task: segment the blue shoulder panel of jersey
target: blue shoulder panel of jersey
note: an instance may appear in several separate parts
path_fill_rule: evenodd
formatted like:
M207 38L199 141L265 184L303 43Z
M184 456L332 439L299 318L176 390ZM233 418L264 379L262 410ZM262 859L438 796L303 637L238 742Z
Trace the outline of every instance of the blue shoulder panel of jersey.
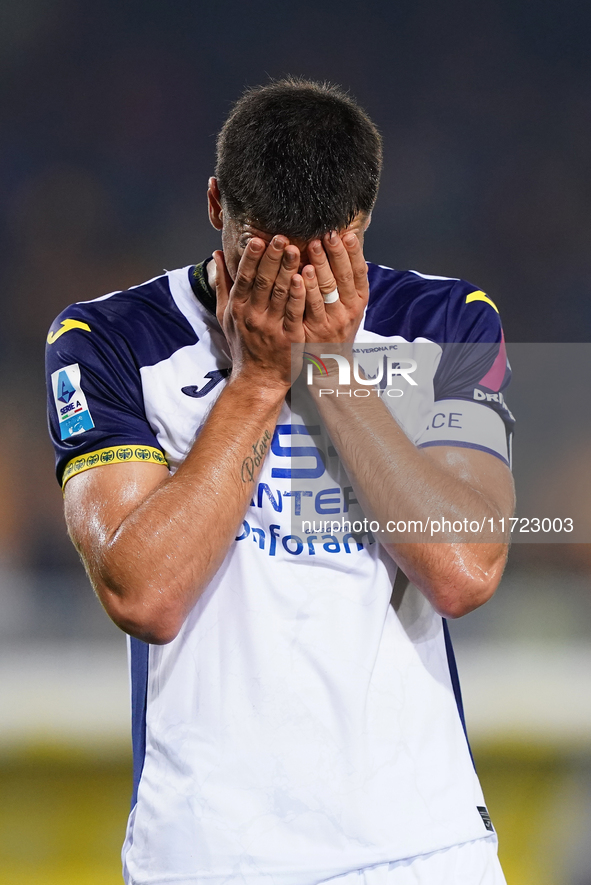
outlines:
M505 423L509 433L513 428L514 420L504 401L503 392L510 382L511 372L507 359L500 316L494 302L478 287L462 279L431 277L412 271L398 271L390 268L369 264L370 295L364 327L373 333L387 337L398 335L409 341L424 338L442 345L442 355L434 380L435 400L460 399L477 401L497 412Z
M119 344L126 348L138 369L158 363L170 356L181 347L196 343L198 339L194 330L173 300L167 275L163 275L128 290L119 291L92 301L73 303L59 315L51 326L47 342L56 341L69 329L68 320L76 320L94 324L98 334L115 335Z
M385 336L399 335L410 342L421 336L437 343L483 342L498 343L501 339L501 325L497 309L487 297L477 286L463 280L451 278L428 277L413 271L399 271L377 265L369 264L370 295L364 327L374 333ZM471 300L466 300L477 293L479 297Z
M129 290L117 292L94 301L75 303L62 312L52 325L47 339L46 360L49 427L56 454L56 473L60 481L66 465L75 458L98 452L106 464L113 460L151 460L166 463L158 454L160 447L145 415L140 369L167 359L179 348L197 343L197 335L172 298L167 276L162 276ZM141 446L137 453L129 446ZM125 447L113 452L113 447Z

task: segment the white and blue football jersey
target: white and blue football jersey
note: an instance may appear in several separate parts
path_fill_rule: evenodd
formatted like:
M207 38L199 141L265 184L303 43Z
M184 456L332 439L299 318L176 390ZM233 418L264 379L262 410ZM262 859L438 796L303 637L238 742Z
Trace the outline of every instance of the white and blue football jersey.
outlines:
M391 602L396 565L369 533L338 535L321 529L312 537L294 528L294 516L305 503L319 519L339 519L357 507L353 490L324 430L285 402L241 529L219 570L190 613L176 639L161 647L130 639L134 768L133 802L123 853L125 880L132 885L249 883L255 885L311 885L349 871L423 854L483 837L492 829L466 739L457 674L447 627L425 598L412 587ZM49 419L60 483L89 468L128 461L167 464L173 473L185 457L232 369L229 351L215 315L215 300L202 264L168 273L137 287L69 307L55 320L47 340ZM370 299L354 348L369 375L388 348L431 342L431 356L420 363L428 376L408 397L386 403L417 446L455 445L480 449L508 463L512 417L502 398L510 377L497 308L483 292L466 282L369 265Z

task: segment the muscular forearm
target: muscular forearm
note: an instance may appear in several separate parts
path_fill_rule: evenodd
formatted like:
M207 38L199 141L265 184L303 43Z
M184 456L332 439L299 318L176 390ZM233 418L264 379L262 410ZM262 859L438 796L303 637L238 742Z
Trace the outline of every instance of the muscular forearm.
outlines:
M79 539L90 575L101 599L111 617L127 632L152 642L167 642L176 635L188 612L216 572L236 534L251 499L253 486L270 443L285 394L281 388L262 388L241 379L230 382L221 394L185 460L174 475L164 479L130 510L125 499L118 506L111 500L108 504L112 516L110 525L101 513L95 513L95 524L105 528L91 538ZM104 495L94 494L95 500L105 509ZM87 512L93 507L89 501L80 502ZM77 506L74 495L69 507ZM87 529L92 532L92 516Z
M233 368L229 383L224 388L182 465L171 478L164 467L126 464L92 470L71 479L66 486L66 519L73 540L82 555L96 590L112 619L128 633L158 644L175 637L192 606L222 563L246 511L291 380L291 344L304 342L305 289L301 280L293 292L290 283L299 262L299 249L290 245L285 237L277 236L268 244L257 236L248 241L232 280L221 252L215 252L216 315L231 354Z
M430 455L414 446L377 396L353 399L346 396L319 396L318 387L311 389L316 404L355 489L357 497L367 516L379 523L382 529L378 536L382 545L442 614L453 617L466 613L486 601L494 591L503 571L507 549L505 538L499 533L487 536L487 543L439 543L433 543L428 534L399 535L385 530L389 521L426 525L430 519L453 521L478 521L479 525L499 526L499 516L508 515L479 488L447 469Z

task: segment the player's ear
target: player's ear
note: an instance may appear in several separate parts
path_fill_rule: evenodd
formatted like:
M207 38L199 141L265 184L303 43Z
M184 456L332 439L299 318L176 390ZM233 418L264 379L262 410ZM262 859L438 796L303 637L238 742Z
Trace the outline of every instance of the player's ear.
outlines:
M217 230L223 230L223 211L218 183L216 178L213 176L209 178L207 195L208 201L208 211L210 223Z
M369 212L364 222L363 227L363 231L365 232L368 228L371 222L372 216L372 212Z

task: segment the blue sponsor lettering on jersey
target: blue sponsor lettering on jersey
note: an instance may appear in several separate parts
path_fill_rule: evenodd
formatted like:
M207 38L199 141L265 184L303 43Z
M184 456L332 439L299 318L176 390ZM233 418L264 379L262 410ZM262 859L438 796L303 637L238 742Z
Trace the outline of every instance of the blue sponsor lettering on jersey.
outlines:
M313 457L316 462L315 466L304 468L272 468L272 478L298 479L315 478L319 477L325 472L326 460L324 452L316 446L301 446L297 447L287 446L282 446L279 437L281 435L299 435L312 436L320 434L320 426L309 427L299 424L281 424L276 426L271 445L271 450L274 455L281 457Z
M284 550L295 557L303 553L309 556L316 555L316 548L322 544L322 548L329 553L341 553L350 554L364 549L364 537L369 545L376 543L371 531L348 532L339 540L334 534L308 534L303 538L295 534L281 535L281 526L277 524L268 525L269 538L265 529L258 527L252 527L246 519L242 522L242 531L235 539L236 543L250 538L259 550L266 551L268 556L275 557L277 552L277 541L280 540ZM328 528L331 523L325 522L323 527Z

